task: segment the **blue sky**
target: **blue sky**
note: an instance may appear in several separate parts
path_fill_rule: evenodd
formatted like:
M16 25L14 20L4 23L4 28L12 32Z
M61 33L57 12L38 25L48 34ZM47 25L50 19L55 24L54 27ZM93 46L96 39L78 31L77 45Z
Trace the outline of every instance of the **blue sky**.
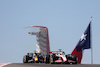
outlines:
M93 56L94 64L100 64L99 59L100 61L100 49L100 40L99 42L100 34L99 36L100 32L100 22L100 0L0 0L0 40L0 62L7 62L18 63L22 63L22 59L24 55L28 52L33 52L36 48L36 37L34 36L29 36L27 35L28 31L30 31L29 29L25 29L23 28L31 25L36 26L44 26L48 27L49 31L50 49L52 51L56 51L60 48L68 54L70 54L78 42L80 38L84 32L88 25L90 21L90 16L93 16L92 23L92 38L93 52ZM82 64L90 64L91 62L91 50L89 49L87 50L85 50L83 55Z

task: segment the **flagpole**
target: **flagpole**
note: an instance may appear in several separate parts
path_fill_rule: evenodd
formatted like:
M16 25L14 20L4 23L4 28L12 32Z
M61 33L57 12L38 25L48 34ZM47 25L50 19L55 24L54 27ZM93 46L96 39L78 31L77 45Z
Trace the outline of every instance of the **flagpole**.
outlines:
M91 36L90 34L91 38L91 64L93 64L93 51L92 40L92 15L91 18L91 23L90 28Z

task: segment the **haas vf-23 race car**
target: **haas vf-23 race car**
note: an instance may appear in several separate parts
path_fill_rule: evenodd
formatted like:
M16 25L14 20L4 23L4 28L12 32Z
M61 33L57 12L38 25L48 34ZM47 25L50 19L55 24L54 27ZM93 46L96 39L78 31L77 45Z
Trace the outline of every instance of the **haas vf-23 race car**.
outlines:
M40 53L26 53L28 54L24 56L23 59L23 63L44 63L44 58L42 54Z
M53 64L57 63L68 64L77 64L78 60L77 56L75 55L70 55L72 54L64 55L66 54L62 51L58 52L60 51L54 51L49 53L51 54L47 56L46 57L46 62L49 63Z

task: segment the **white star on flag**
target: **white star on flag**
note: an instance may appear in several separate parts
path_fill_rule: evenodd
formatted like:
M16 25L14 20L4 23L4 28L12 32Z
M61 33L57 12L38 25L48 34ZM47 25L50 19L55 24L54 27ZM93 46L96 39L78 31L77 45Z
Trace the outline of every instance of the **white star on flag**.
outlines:
M81 37L81 42L84 38L85 41L86 39L87 34L83 34Z

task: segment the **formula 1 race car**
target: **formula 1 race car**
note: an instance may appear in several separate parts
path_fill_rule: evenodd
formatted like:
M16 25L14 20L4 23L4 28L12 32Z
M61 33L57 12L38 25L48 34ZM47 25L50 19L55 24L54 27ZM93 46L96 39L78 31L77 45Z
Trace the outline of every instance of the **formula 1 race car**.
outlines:
M45 63L49 63L53 64L57 63L68 64L77 64L78 60L79 59L75 56L77 55L69 55L71 54L65 55L66 54L62 51L58 52L60 51L54 51L49 53L51 54L49 55L47 55L46 58Z
M44 56L40 53L34 53L36 54L30 53L26 53L28 54L24 56L23 59L23 63L44 63Z

